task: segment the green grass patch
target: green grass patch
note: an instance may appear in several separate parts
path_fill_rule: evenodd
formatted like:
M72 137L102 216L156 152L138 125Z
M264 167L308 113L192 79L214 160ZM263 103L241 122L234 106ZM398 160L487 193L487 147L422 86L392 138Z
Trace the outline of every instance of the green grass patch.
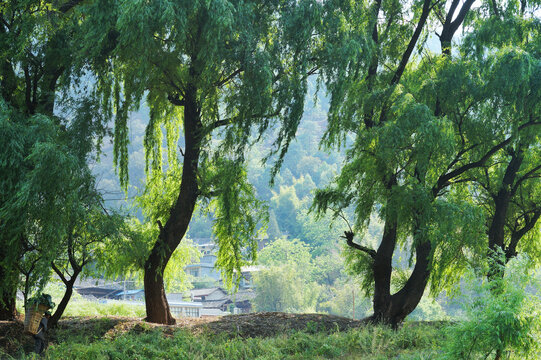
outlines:
M107 319L93 319L92 325L81 324L77 327L64 327L56 330L53 341L45 353L45 359L184 359L196 360L201 359L259 359L263 360L296 359L424 359L435 358L442 344L443 332L440 328L430 325L407 325L397 331L381 326L368 326L347 331L330 333L290 331L276 336L264 338L251 338L231 337L225 333L217 335L206 333L196 335L185 329L151 328L142 322L127 332L121 333L117 336L104 336L112 326ZM28 355L21 353L15 358L26 359L32 358L32 354Z

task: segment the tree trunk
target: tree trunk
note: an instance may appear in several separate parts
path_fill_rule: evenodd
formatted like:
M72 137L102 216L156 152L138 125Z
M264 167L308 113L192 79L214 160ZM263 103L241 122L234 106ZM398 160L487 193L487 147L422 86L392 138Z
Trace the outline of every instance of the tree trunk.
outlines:
M371 319L376 323L386 323L388 316L388 310L391 300L391 286L392 264L392 257L395 249L397 237L397 227L396 218L390 218L385 221L384 231L381 243L377 250L373 265L374 283L373 305L374 313Z
M505 226L509 207L512 197L512 187L515 182L517 175L523 160L523 154L520 149L512 154L512 157L507 167L498 193L493 197L495 208L491 223L488 230L489 253L488 255L493 261L489 263L488 279L494 276L504 276L504 270L505 260L498 257L496 251L501 251L502 255L505 251Z
M2 282L0 285L0 320L6 320L8 321L16 319L17 315L16 306L16 299L17 283L12 280L17 278L12 268L10 272L10 270L5 268L4 266L0 265L0 278Z
M145 321L163 324L174 324L175 320L171 315L165 293L163 278L163 273L171 256L186 233L190 221L198 198L197 172L200 153L201 131L202 127L199 109L196 98L196 88L188 87L184 99L184 132L186 148L184 155L183 169L179 195L174 206L171 210L169 218L164 226L160 228L160 234L145 264L144 285L147 317Z
M429 269L430 263L431 244L422 237L417 239L415 248L416 254L416 263L413 271L404 287L396 293L391 295L392 258L396 246L397 236L397 216L391 211L387 211L382 240L375 255L373 264L374 284L374 290L373 303L374 313L369 319L371 322L376 323L388 324L396 328L399 323L416 308L423 295L430 273ZM391 178L387 186L388 190L392 192L392 187L397 184L396 178Z
M64 282L66 289L64 294L54 313L51 317L48 322L48 326L51 328L56 326L59 320L63 314L70 300L73 293L73 286L78 275L78 272L73 274L69 281Z
M429 277L430 273L429 269L430 265L430 260L431 246L430 242L424 242L416 246L416 263L413 271L403 288L391 296L390 291L390 277L384 279L375 277L375 289L385 286L389 291L384 293L380 293L377 297L374 291L374 314L368 319L373 323L391 325L394 329L404 320L406 316L413 312L419 303L424 293ZM389 265L387 270L390 274L393 265Z

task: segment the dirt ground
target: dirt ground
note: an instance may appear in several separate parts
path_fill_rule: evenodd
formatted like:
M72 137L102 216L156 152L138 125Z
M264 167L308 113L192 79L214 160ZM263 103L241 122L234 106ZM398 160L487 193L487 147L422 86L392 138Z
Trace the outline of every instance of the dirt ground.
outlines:
M60 320L57 329L51 329L49 336L49 342L59 342L59 335L67 331L71 336L92 334L95 338L112 338L128 332L141 332L156 328L162 329L165 336L171 335L174 331L180 328L187 329L197 334L205 333L218 334L234 337L267 337L286 332L290 330L323 331L342 331L352 328L362 326L365 322L331 315L319 314L292 314L273 312L233 315L220 317L190 318L177 319L177 324L170 326L147 323L141 318L118 317L71 317ZM33 349L33 340L31 336L24 333L22 319L15 321L0 321L0 346L6 353L14 353L21 350L21 346L27 353Z

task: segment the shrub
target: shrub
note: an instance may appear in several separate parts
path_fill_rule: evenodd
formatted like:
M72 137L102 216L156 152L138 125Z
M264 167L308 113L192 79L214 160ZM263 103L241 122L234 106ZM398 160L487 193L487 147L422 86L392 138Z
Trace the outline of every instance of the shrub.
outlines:
M536 295L525 291L531 279L528 275L528 260L524 258L511 261L507 266L505 276L501 277L495 276L488 282L485 278L481 282L470 274L470 283L473 287L473 291L466 306L467 319L453 326L448 329L449 340L444 347L444 359L487 359L497 354L505 355L505 358L530 359L539 358L539 339L541 320L539 311L541 303Z

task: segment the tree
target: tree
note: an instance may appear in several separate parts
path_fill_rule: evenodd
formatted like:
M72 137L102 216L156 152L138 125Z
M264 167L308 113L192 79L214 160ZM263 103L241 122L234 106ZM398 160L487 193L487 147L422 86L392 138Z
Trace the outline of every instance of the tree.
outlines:
M280 215L277 220L281 225L281 230L286 233L291 237L299 237L301 234L301 227L297 219L297 214L300 210L300 202L296 194L294 186L280 186L279 192L274 194L271 205L274 211Z
M354 232L346 231L345 238L355 255L349 259L365 277L365 286L373 296L374 314L371 321L395 325L416 308L430 279L433 292L454 281L466 265L462 249L468 248L479 256L483 240L482 211L472 204L471 196L462 185L470 181L468 171L485 166L490 159L535 124L528 116L520 118L518 125L513 126L505 116L490 117L486 114L500 94L495 89L502 86L500 73L493 71L507 62L500 54L485 54L485 58L471 59L452 55L453 37L460 26L468 26L467 31L476 32L472 7L473 1L450 0L448 4L426 0L411 8L411 15L415 21L399 21L405 13L399 4L375 1L369 9L351 8L354 35L363 23L372 30L363 57L345 58L346 62L324 68L327 87L332 95L328 129L324 144L342 146L350 133L355 137L348 150L347 162L332 186L317 193L315 206L320 211L334 209L337 215L351 204L355 210L356 229L362 233L368 226L371 213L377 211L384 224L382 238L376 249L353 242ZM397 292L391 294L391 280L393 276L393 255L399 244L409 247L412 272ZM424 47L422 34L426 37L430 29L437 26L442 54L436 56ZM356 10L370 14L370 18L353 18ZM412 55L417 47L421 58L414 62ZM500 106L496 111L508 111ZM398 39L407 39L402 44Z
M281 239L277 239L260 251L259 257L259 261L262 265L269 266L277 266L283 264L293 264L298 272L301 273L303 279L311 280L313 269L312 259L310 254L308 245L297 239L290 240L282 238Z
M71 179L77 188L78 201L73 204L67 212L69 217L68 222L67 232L58 249L57 254L50 264L53 270L65 286L65 291L63 296L48 324L49 327L54 327L63 314L71 298L75 282L79 276L84 273L88 264L96 266L101 260L97 258L100 254L99 247L113 247L107 242L118 242L124 226L124 217L119 214L105 210L101 196L95 189L92 176L87 176L82 183L77 183L77 179Z
M279 266L274 266L258 271L254 276L254 283L257 288L257 294L254 303L256 311L267 311L298 312L309 311L314 312L316 309L316 303L319 296L320 288L316 283L308 283L299 273L297 267L292 264L282 264Z
M276 216L273 210L270 211L267 233L269 240L273 240L277 239L281 237L281 232L277 222Z
M64 208L65 202L70 200L69 186L66 182L86 166L83 160L94 148L93 136L102 138L105 132L100 116L89 104L81 101L74 103L68 95L63 99L66 104L61 110L57 107L58 98L70 82L74 67L73 51L76 44L72 39L79 26L73 11L82 1L51 2L31 1L3 3L0 12L0 73L1 91L0 110L3 152L1 164L0 223L0 243L3 249L0 259L0 274L4 280L0 286L0 319L11 319L15 314L15 295L20 271L24 273L26 291L43 282L50 270L49 264L56 248L57 240L63 237L65 228L58 217ZM86 120L79 122L59 117L58 113L68 114L76 108L84 110L72 118ZM75 137L73 131L76 125L80 131Z
M80 226L80 222L87 221L88 217L74 220L74 216L79 215L88 209L79 209L81 200L81 192L88 192L94 185L93 179L87 166L85 158L81 159L64 139L71 139L72 126L62 129L50 117L39 115L30 116L23 114L1 102L0 125L4 150L1 155L2 185L2 201L0 205L2 240L5 251L2 266L6 281L1 285L6 297L18 286L20 273L24 276L23 292L26 299L30 293L43 287L49 278L51 271L51 263L62 249L62 239L66 239L73 226Z
M228 2L215 0L181 3L166 1L143 2L119 1L104 6L99 0L87 8L85 51L95 55L110 55L93 64L105 110L115 110L115 160L123 186L127 185L127 112L138 107L144 95L151 111L145 139L148 176L151 182L162 172L162 131L166 131L168 167L181 167L176 192L165 217L158 222L159 234L145 264L145 293L148 322L174 323L165 296L163 281L163 272L172 254L184 236L198 200L207 198L215 216L214 230L219 247L217 264L230 281L243 263L243 254L249 259L255 257L254 233L261 211L254 199L252 187L247 184L244 168L244 150L254 129L259 136L276 121L280 129L275 145L279 164L294 134L302 113L307 76L310 72L308 54L302 50L311 43L311 25L317 18L314 13L317 6L311 2L281 1ZM180 152L176 144L183 131Z
M487 62L487 68L500 77L500 81L495 81L493 85L496 93L491 106L486 109L487 116L507 118L509 123L502 130L511 133L517 125L522 128L519 134L482 167L471 171L468 175L473 181L477 203L485 209L487 230L487 251L491 268L488 273L489 278L498 274L502 277L505 270L500 254L504 254L505 264L521 251L527 252L534 261L539 259L539 218L541 214L540 184L541 170L541 155L539 151L539 131L541 115L539 104L539 31L532 21L534 17L535 5L528 2L522 2L519 7L511 2L498 4L493 3L483 9L485 17L478 19L479 30L466 37L463 48L466 53L473 57L482 58L486 52L494 49L507 47L508 51L500 51L496 62ZM495 38L483 36L489 32L501 34ZM538 126L525 127L528 122Z
M291 240L281 238L276 240L260 251L259 262L265 267L254 275L254 283L257 288L257 296L255 300L255 306L258 311L277 311L296 312L310 310L314 312L320 291L320 286L313 281L314 265L307 245L297 239Z

